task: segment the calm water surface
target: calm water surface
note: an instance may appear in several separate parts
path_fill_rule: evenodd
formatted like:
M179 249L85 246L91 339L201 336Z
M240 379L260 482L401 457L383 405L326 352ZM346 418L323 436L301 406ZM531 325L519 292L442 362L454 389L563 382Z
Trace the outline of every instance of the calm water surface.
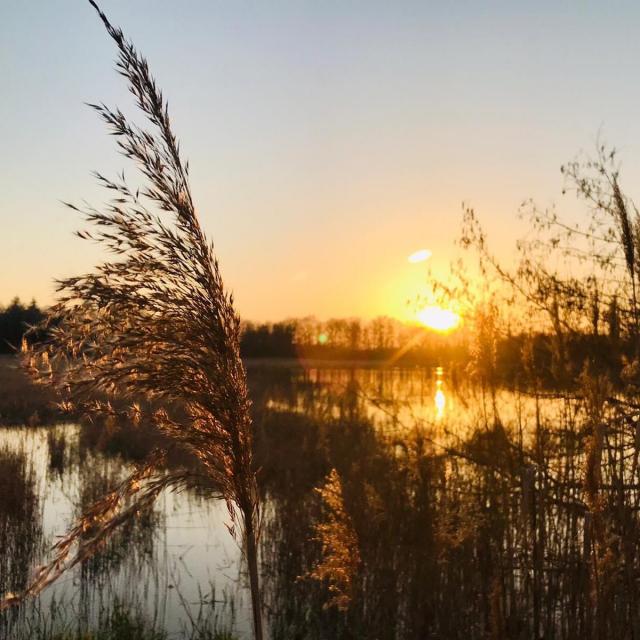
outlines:
M275 611L287 596L287 580L292 586L304 571L305 558L283 565L282 545L287 545L287 518L308 501L326 473L326 451L341 446L340 458L354 463L371 452L357 439L338 444L340 425L366 424L373 432L391 434L391 438L416 429L423 433L433 451L469 437L494 406L499 407L500 419L513 430L522 430L543 410L549 420L561 419L567 408L561 401L540 401L501 390L495 400L439 369L275 368L251 368L250 379L256 414L257 439L265 461L261 481L265 486L267 522L263 547L266 597L273 637L282 637L300 621L288 622L284 613ZM223 502L203 500L188 492L162 495L152 514L120 534L99 557L78 568L45 591L34 606L26 607L11 624L16 634L35 616L68 618L90 629L97 612L117 599L141 608L155 625L178 638L198 615L217 617L219 625L230 627L240 637L250 637L248 598L239 550L226 528L230 518ZM28 428L19 425L0 429L0 453L5 460L17 459L23 473L0 493L0 514L12 523L5 533L5 544L21 546L28 537L31 541L0 574L0 589L18 589L32 568L47 558L47 550L89 503L133 469L126 451L120 452L102 442L84 443L80 425L64 424L51 427ZM4 504L17 490L31 497L31 508L17 513ZM322 425L330 423L333 431L322 432ZM308 469L297 469L292 458L299 458L299 465ZM299 535L309 535L309 529L302 527ZM303 612L308 621L314 616Z

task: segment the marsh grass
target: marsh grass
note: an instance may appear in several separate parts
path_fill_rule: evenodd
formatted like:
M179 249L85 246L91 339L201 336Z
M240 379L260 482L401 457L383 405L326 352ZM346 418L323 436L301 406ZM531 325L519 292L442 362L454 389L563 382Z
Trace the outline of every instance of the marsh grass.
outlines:
M45 387L35 384L21 366L18 358L13 355L0 355L0 425L29 424L27 425L47 424L61 420L60 412L55 409L55 394Z
M11 629L11 640L170 640L175 636L169 634L134 605L115 600L107 607L102 606L95 612L94 623L89 628L74 619L73 611L67 611L64 603L53 603L48 611L39 609L32 612L29 621L20 628ZM192 626L183 630L180 635L181 640L235 640L236 636L228 630L226 624L215 617L201 614L202 624L197 628Z
M66 435L64 431L60 431L52 427L47 433L47 445L49 457L49 470L51 473L61 477L64 473L65 468L68 461L68 445Z
M0 589L4 592L22 589L27 585L29 577L28 567L41 550L42 541L41 508L34 472L24 452L15 452L5 448L0 450L0 517L0 549L12 551L0 554Z
M183 542L170 529L164 514L180 525L172 509L211 513L212 505L197 494L190 493L141 513L139 517L126 522L89 558L52 589L16 607L0 612L0 639L50 638L63 632L70 637L97 637L108 625L108 614L119 602L129 615L144 622L141 638L149 631L168 638L207 638L235 627L234 587L215 588L212 579L201 579L198 594L194 593L193 565L184 563L173 551L173 542ZM0 528L1 532L0 577L5 591L18 591L28 585L33 566L44 558L52 539L107 490L129 474L132 465L119 455L86 450L80 455L82 428L74 425L6 429L8 453L1 456L0 469L7 474L0 489ZM48 468L50 433L55 432L54 440L65 439L65 461L61 474ZM242 628L250 628L243 609ZM217 504L213 509L218 515L222 511ZM217 535L224 536L223 526Z
M0 536L0 591L4 593L24 589L28 584L30 577L29 567L40 555L43 549L42 515L34 471L23 451L13 451L3 447L0 452ZM0 637L3 637L11 620L0 614Z
M298 394L314 396L320 407L314 412L299 411L301 400L294 391L290 410L270 407L257 420L257 452L268 503L263 540L265 593L272 637L409 639L420 638L520 639L539 638L634 638L638 628L637 585L640 578L640 549L638 533L637 424L633 408L612 404L607 381L585 369L576 394L514 393L506 398L501 393L483 410L478 394L468 399L476 414L466 429L456 429L459 425L407 419L400 402L378 401L387 410L373 422L368 411L368 398L377 394L375 384L356 395L367 400L353 403L353 393L312 392L305 382Z
M360 372L349 384L351 372L300 372L286 380L280 371L276 391L269 391L274 376L253 378L256 462L260 465L265 516L261 547L270 638L278 639L371 638L395 640L436 637L470 639L589 638L634 639L639 617L635 609L640 563L637 516L640 502L636 461L637 424L628 406L611 404L607 382L584 369L579 393L549 397L546 391L504 395L498 388L495 402L482 409L481 391L463 387L469 407L466 417L438 423L408 417L404 401L433 402L433 386L425 373ZM117 478L105 473L86 494L86 502ZM346 600L336 601L334 588L346 573L349 577ZM309 575L322 567L333 570L317 579ZM339 476L339 492L331 481L333 468ZM87 451L86 465L100 471ZM372 418L370 402L378 404Z

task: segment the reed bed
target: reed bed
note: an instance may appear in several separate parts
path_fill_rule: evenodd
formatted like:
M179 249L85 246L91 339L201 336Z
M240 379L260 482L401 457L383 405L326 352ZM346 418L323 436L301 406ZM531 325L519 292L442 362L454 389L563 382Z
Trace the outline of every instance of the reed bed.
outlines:
M516 411L512 419L502 422L500 398L484 417L482 410L464 437L448 432L443 424L378 420L376 427L366 415L366 401L349 417L339 409L345 398L335 393L333 416L311 418L305 414L272 409L262 415L257 452L265 473L268 507L263 542L266 599L272 637L413 639L418 638L635 638L638 630L637 592L640 576L639 499L635 411L607 400L607 385L584 377L584 387L575 398L511 397L512 403L539 403L539 412ZM321 405L328 403L326 389L316 394ZM290 452L295 450L306 462L299 465ZM398 409L388 404L390 415Z
M135 605L125 604L116 600L107 607L101 607L95 614L95 624L90 628L78 621L74 621L73 611L66 611L65 603L56 603L48 610L38 609L32 612L29 621L18 628L10 629L11 640L170 640L174 637L161 628ZM231 633L224 624L215 619L209 619L199 627L192 627L183 631L180 636L181 640L236 640L236 636Z
M349 383L351 372L323 371L320 381L312 371L287 377L261 375L253 378L256 463L260 464L264 520L261 550L265 606L271 638L445 638L634 638L638 617L635 607L640 566L637 530L640 493L635 459L637 426L633 408L613 402L607 382L584 375L579 395L550 399L547 393L496 394L496 403L485 412L471 388L461 389L476 412L465 430L457 413L441 424L407 418L406 404L414 401L432 403L434 388L428 377L414 373L361 372ZM109 482L107 472L88 484L85 500L88 505ZM88 590L128 555L109 565L108 547L103 571L85 575ZM123 537L125 547L144 549L144 536Z

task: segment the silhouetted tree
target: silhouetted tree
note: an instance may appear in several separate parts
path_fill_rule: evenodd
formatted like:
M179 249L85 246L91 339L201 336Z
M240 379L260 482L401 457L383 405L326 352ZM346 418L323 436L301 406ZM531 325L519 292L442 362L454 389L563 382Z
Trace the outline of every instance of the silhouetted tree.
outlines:
M24 306L17 296L11 302L8 307L4 309L0 308L0 353L13 353L20 349L23 336L29 328L40 323L44 316L43 312L37 306L35 300L32 300L29 306Z

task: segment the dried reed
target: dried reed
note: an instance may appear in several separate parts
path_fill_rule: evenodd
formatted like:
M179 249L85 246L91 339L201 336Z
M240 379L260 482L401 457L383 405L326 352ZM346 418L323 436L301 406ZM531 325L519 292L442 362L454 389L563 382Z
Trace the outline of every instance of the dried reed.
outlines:
M361 561L359 553L357 536L350 518L345 508L341 479L336 469L332 469L323 486L317 490L326 510L326 519L315 526L316 536L322 547L322 559L308 576L319 581L327 581L331 597L324 606L334 606L343 611L348 610L352 597L353 581Z
M231 531L242 534L250 578L255 637L262 639L262 630L257 555L259 504L252 458L251 418L245 371L239 352L240 320L233 307L233 297L226 292L212 245L207 241L199 223L188 182L188 164L181 159L179 145L171 129L166 102L149 71L148 64L119 28L113 26L94 1L90 0L118 48L117 71L125 78L138 106L152 127L146 130L134 124L117 108L111 109L103 104L91 105L108 125L122 154L135 162L146 180L142 189L130 188L123 175L111 180L96 172L97 181L115 195L102 210L67 205L82 214L94 231L79 231L77 236L98 242L114 255L114 259L97 266L93 272L58 282L59 299L45 322L49 338L32 348L24 344L25 359L36 378L60 392L64 405L90 414L115 413L108 397L151 400L167 408L155 411L153 419L170 440L191 452L226 500L232 521ZM55 559L37 572L34 582L22 594L0 601L0 609L38 592L73 565L87 557L114 528L147 507L164 488L179 488L195 480L191 472L160 473L162 451L117 489L95 505L55 547ZM169 416L170 406L182 406L184 418ZM139 412L135 403L129 415L136 418Z

